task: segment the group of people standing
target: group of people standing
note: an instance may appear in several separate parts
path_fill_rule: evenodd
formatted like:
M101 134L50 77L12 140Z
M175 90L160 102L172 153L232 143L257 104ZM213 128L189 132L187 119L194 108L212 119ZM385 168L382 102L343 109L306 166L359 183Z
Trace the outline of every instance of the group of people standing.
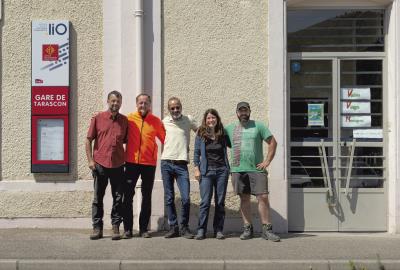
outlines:
M86 154L94 180L94 196L92 207L93 232L90 237L92 240L103 238L103 218L104 212L103 199L108 182L110 182L113 201L111 216L113 240L133 238L133 213L132 204L138 178L142 179L141 189L142 199L139 220L139 236L146 238L152 237L148 230L151 213L151 199L155 176L158 149L156 139L163 144L161 159L161 169L164 191L164 198L168 219L169 229L164 238L182 237L201 240L206 238L208 219L211 202L214 193L215 210L213 223L214 237L218 239L225 239L223 232L225 216L225 197L230 173L234 190L240 197L240 210L244 225L240 239L246 240L254 237L252 222L250 197L254 194L258 201L258 209L262 226L262 238L278 242L280 237L273 233L269 215L268 182L266 169L274 157L277 145L275 138L262 122L250 120L250 105L246 102L239 102L236 107L237 121L224 128L219 115L215 109L207 109L199 126L191 116L182 114L182 104L178 97L173 97L168 100L168 115L162 120L151 113L151 97L146 94L139 94L136 98L137 111L125 116L119 113L122 102L122 95L117 91L111 91L107 98L108 110L93 117L86 137ZM199 181L200 194L201 198L197 233L193 234L189 229L190 205L190 181L188 168L189 158L190 135L191 131L196 133L194 153L195 178ZM175 180L179 189L181 200L181 216L178 222L175 200ZM268 154L265 160L263 154L263 141L268 144ZM228 160L227 147L231 148L231 165ZM119 229L121 222L125 230L121 237Z

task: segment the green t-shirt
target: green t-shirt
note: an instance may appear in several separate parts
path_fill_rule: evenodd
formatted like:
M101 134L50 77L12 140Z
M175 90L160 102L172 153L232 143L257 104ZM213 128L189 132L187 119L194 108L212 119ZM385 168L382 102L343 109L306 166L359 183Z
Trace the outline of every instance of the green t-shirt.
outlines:
M238 122L228 125L225 130L231 145L231 172L257 172L261 171L256 168L256 165L263 162L263 142L272 136L270 130L262 122L250 120L245 128Z

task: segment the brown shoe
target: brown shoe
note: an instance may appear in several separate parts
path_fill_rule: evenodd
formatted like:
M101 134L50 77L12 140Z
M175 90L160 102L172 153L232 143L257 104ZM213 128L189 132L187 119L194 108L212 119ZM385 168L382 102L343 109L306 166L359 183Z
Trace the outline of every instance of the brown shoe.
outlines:
M119 230L119 226L117 225L113 225L112 228L112 238L110 239L115 240L120 240L121 238Z
M103 237L103 230L100 228L93 228L93 231L91 235L90 234L90 239L93 240L97 240Z

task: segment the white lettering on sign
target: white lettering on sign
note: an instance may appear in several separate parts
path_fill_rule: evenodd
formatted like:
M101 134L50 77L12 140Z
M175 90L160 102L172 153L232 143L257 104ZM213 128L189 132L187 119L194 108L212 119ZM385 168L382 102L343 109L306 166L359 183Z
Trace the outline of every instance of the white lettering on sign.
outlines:
M66 96L65 94L59 94L55 95L51 94L44 94L42 95L38 94L34 96L34 106L43 107L67 107Z
M35 100L54 100L54 95L41 95L37 94L39 95L35 95Z
M60 94L56 95L56 100L65 100L65 95L58 95Z
M65 107L67 106L67 102L63 101L34 101L34 106L39 107Z

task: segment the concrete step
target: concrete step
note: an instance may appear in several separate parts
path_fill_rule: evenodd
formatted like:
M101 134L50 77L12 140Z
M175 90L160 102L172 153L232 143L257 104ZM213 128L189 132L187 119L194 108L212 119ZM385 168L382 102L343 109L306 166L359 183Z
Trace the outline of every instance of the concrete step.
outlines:
M285 270L352 270L350 262L345 260L0 260L0 270L84 270L104 270L129 270L133 269L138 270L208 270L264 270L268 269ZM381 264L385 268L379 268L377 260L355 260L353 262L357 269L380 270L396 270L400 269L400 260L382 260Z

